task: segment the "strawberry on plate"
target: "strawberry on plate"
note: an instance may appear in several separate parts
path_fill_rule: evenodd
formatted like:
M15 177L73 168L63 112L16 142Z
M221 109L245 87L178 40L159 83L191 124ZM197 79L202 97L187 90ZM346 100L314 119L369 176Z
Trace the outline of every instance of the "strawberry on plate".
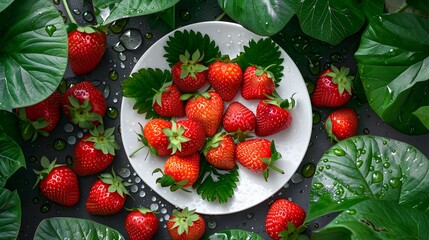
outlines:
M235 158L235 150L236 146L234 141L232 137L227 134L219 132L212 137L208 140L203 148L203 152L207 162L211 165L219 169L225 170L229 170L233 169L236 165Z
M324 124L326 132L331 139L338 142L342 140L356 135L358 128L358 116L354 110L350 108L343 108L336 110L327 116Z
M216 92L217 92L224 101L228 102L234 99L239 89L240 89L243 78L243 72L240 66L236 63L230 61L228 58L216 61L209 65L208 72L208 81Z
M274 163L282 157L280 153L276 151L274 140L270 142L269 140L261 138L257 138L244 141L237 144L236 151L235 155L238 162L244 167L248 169L253 172L259 173L263 173L264 178L267 182L269 176L270 168L284 175L284 171L275 166Z
M102 119L105 113L106 109L106 100L104 97L103 93L92 84L87 81L83 81L74 85L68 89L66 91L62 98L62 108L64 113L73 123L78 125L79 127L89 129L102 123L103 121Z
M80 198L80 194L79 185L77 177L73 171L65 165L55 164L57 162L55 160L51 162L44 156L41 159L41 164L44 170L33 170L38 176L35 186L40 182L39 186L42 193L46 198L58 204L65 206L72 206L77 204Z
M322 72L319 76L316 82L316 86L314 91L311 96L311 101L313 106L321 108L324 107L339 107L343 105L349 101L351 97L352 93L352 81L354 78L353 76L349 76L349 68L343 67L340 69L333 65L331 67Z
M207 67L203 65L202 61L204 57L204 54L201 54L199 50L196 50L191 56L187 50L184 55L180 55L180 61L173 65L172 70L171 68L173 82L182 92L186 93L190 93L194 92L206 84L207 80Z
M172 150L172 154L175 154L179 156L184 156L193 154L200 150L203 146L205 142L206 138L206 132L203 126L198 122L194 120L188 119L181 119L183 120L173 121L170 129L167 128L163 129L163 133L168 137L169 144L167 148Z
M174 209L171 217L167 223L167 230L172 240L197 240L201 239L204 234L206 227L205 221L199 214L195 213L195 210L190 210L187 208L185 208L181 211Z
M153 238L156 234L158 230L159 226L158 219L154 213L155 212L143 207L135 209L131 209L126 217L125 222L125 228L130 240L149 240Z
M163 119L157 118L149 120L142 128L141 126L143 135L139 134L139 141L143 143L143 146L132 153L130 156L131 157L137 152L143 148L147 146L150 150L154 156L168 156L172 154L172 150L169 146L168 136L164 134L164 129L170 129L172 125L170 121Z
M185 117L185 103L181 99L182 94L176 85L172 84L172 82L168 82L163 85L159 91L157 91L153 98L153 103L152 103L154 111L160 115L164 117L176 118Z
M72 165L74 172L79 176L84 176L89 175L96 174L104 170L111 164L114 159L115 155L115 151L120 148L118 144L115 139L114 132L115 128L109 128L105 130L102 124L95 128L90 130L90 133L86 134L82 139L80 139L76 145L74 152L74 159Z
M270 206L266 217L265 224L266 231L269 236L274 240L287 239L298 239L299 233L305 230L305 226L303 226L304 221L306 217L306 213L301 206L286 199L280 198L274 201Z
M241 92L242 97L247 100L254 99L264 99L267 97L264 95L273 95L275 88L275 78L273 74L268 69L274 65L271 65L265 68L259 66L251 65L245 69L243 83L242 87Z
M243 141L245 137L254 131L256 127L256 117L254 113L248 108L240 102L232 102L227 108L224 114L222 121L222 125L225 131L229 133L234 133L237 138L241 141Z

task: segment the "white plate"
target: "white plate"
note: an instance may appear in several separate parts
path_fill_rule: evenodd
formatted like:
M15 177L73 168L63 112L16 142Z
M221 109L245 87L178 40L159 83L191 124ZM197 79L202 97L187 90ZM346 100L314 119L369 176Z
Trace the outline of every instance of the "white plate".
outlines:
M290 128L269 138L275 140L277 149L284 157L275 164L284 170L286 174L280 174L272 170L267 183L261 174L252 173L239 165L239 181L233 198L224 204L202 200L194 189L191 194L183 191L170 192L169 188L163 188L155 182L161 174L151 174L155 168L162 168L165 160L150 154L146 158L148 149L141 150L129 160L133 168L146 184L166 200L177 207L182 208L186 207L193 209L202 214L209 214L214 215L238 212L254 206L262 202L274 194L286 184L298 168L306 152L310 138L312 126L312 112L310 100L307 89L301 74L292 60L285 51L280 48L281 56L284 60L284 76L277 91L284 98L289 98L294 92L297 105L291 112L293 119ZM240 25L233 23L215 21L217 22L203 22L186 26L175 31L192 30L206 34L217 43L222 53L227 54L234 58L252 38L257 41L261 37L247 30ZM121 129L123 144L127 156L141 146L136 134L140 132L139 121L143 126L147 121L144 117L132 108L135 101L129 98L123 98L121 109ZM173 34L171 33L162 38L150 47L142 56L136 64L133 70L135 72L142 68L153 68L170 69L168 64L164 58L166 41ZM257 101L245 101L241 97L239 92L236 99L246 105L252 110L256 109Z

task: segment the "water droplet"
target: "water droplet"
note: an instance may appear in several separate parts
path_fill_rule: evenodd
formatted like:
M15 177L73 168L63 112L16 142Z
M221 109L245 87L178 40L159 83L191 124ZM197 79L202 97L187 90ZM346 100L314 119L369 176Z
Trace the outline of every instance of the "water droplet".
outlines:
M130 50L134 50L138 48L142 43L143 40L142 35L139 30L135 29L129 29L125 31L124 31L119 38L120 41L125 48L125 49Z
M39 204L39 198L38 197L34 197L32 200L32 203L36 205Z
M119 76L118 72L115 70L110 70L109 72L109 76L110 80L114 81L118 80Z
M153 33L149 32L144 35L144 36L146 39L150 39L153 38Z
M127 59L127 57L125 53L124 52L120 52L118 55L118 58L122 61L126 61Z
M77 15L80 15L81 13L79 9L73 9L73 13Z
M356 165L359 169L363 164L363 160L357 160Z
M364 128L363 131L364 134L367 135L370 133L369 129L368 128Z
M87 11L85 13L84 11L83 18L84 20L88 22L92 22L94 19L94 15L91 13L93 12Z
M313 116L312 114L313 118L313 125L315 125L319 123L320 123L321 119L321 114L319 112L315 111L313 111Z
M210 219L207 223L207 227L210 229L215 229L217 225L217 223L215 221L211 220Z
M41 205L40 210L42 213L46 213L49 212L50 208L50 204L48 203L44 203L46 204Z
M53 0L53 2L55 5L59 5L60 4L60 0Z
M117 119L118 115L119 117L119 112L117 108L115 107L108 107L106 111L106 114L108 118L113 119L111 120Z
M340 156L345 156L346 154L346 152L342 149L337 148L333 150L335 155Z
M323 166L319 166L318 171L321 172L325 169L324 168Z
M344 188L342 186L338 185L337 187L337 191L335 193L336 195L341 196L344 194Z
M310 73L315 76L319 75L320 71L320 65L319 61L309 61L307 67Z
M184 9L180 11L180 19L184 21L189 21L191 18L191 13L187 10Z
M36 163L38 160L36 156L30 156L29 158L29 162L32 163Z
M131 173L129 169L127 168L121 168L119 169L118 170L118 175L121 177L125 178L129 177Z
M113 33L120 33L124 28L128 21L128 18L122 18L124 19L117 20L112 23L109 28Z
M338 62L342 61L342 57L341 55L337 53L334 53L330 55L329 58L330 58L332 62Z
M389 168L390 167L390 163L389 162L385 162L383 165L384 168Z
M315 223L314 226L314 228L317 228L315 229L319 228L319 224L317 223Z
M76 142L76 138L73 136L69 136L67 141L69 145L74 145Z
M329 169L332 167L330 165L326 165L326 169L330 170Z
M254 217L254 213L247 213L246 216L246 218L250 220L251 219Z
M390 49L388 52L388 55L391 56L395 56L396 54L395 50L394 49Z
M378 171L374 171L372 175L372 181L373 183L377 183L383 181L383 175L382 173Z
M126 50L124 46L123 46L121 42L117 42L119 43L114 44L112 48L114 51L118 52L122 52Z
M157 211L159 209L159 205L156 203L152 203L150 206L150 210L153 211Z
M296 184L301 182L302 181L302 177L299 173L295 173L291 178L292 183L295 183Z
M54 140L53 145L54 149L58 151L64 150L66 148L67 144L65 140L60 138L56 138L58 139Z
M57 29L54 25L47 25L45 28L46 34L47 32L49 36L52 36Z
M315 164L311 163L308 163L304 164L301 170L301 175L302 173L303 177L308 178L313 176L315 172L316 168Z
M134 181L136 182L134 183L140 183L141 182L141 178L140 177L136 177Z
M325 164L326 163L328 162L328 158L327 160L326 158L322 160Z
M356 214L356 210L352 209L348 209L347 211L346 209L346 213L350 215L355 215Z
M401 184L401 182L399 178L393 178L389 180L389 184L392 188L396 188L400 186Z
M139 186L134 185L130 186L130 190L132 193L136 193L138 191L138 187Z
M320 189L324 187L325 186L321 183L317 182L312 185L317 189Z
M145 197L146 196L146 192L144 191L140 191L139 194L140 197Z
M166 214L167 213L167 209L165 208L161 208L160 212L163 214Z
M66 158L66 164L70 166L71 165L73 164L73 157L69 155L67 155Z
M108 98L110 94L110 85L105 85L104 89L103 90L103 94L105 98Z
M64 125L64 131L68 133L72 132L74 128L74 126L72 124L68 123Z

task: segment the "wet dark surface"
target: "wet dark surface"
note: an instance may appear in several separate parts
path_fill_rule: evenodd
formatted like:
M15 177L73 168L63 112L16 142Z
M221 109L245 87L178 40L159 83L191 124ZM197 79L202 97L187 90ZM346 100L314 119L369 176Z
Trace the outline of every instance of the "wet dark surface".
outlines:
M53 217L76 217L90 219L116 229L127 238L124 222L127 213L125 209L113 216L92 216L86 212L85 203L90 187L98 176L80 177L81 199L77 206L68 208L57 205L45 199L37 188L32 189L36 179L32 169L40 169L40 156L46 156L51 159L57 158L58 163L71 163L75 142L85 134L77 127L73 125L63 116L56 130L47 138L40 138L34 143L27 143L23 147L27 161L27 169L20 169L9 182L8 189L18 189L22 204L22 221L19 239L32 239L37 226L42 219ZM91 74L76 78L68 68L65 77L68 84L83 80L91 81L105 93L109 110L104 119L106 126L119 128L120 110L122 98L120 84L130 73L138 59L151 45L170 31L169 27L153 17L144 16L127 19L123 28L110 28L108 38L108 48L100 65ZM332 145L322 127L322 121L332 110L323 110L314 108L315 123L313 125L311 141L307 152L295 175L282 189L261 204L241 212L218 216L204 215L207 225L206 235L224 229L238 228L252 231L268 239L264 229L264 223L269 204L275 199L280 197L289 199L308 209L312 167L318 162L322 154ZM357 69L352 55L358 46L358 39L352 36L339 45L334 47L310 38L300 32L296 18L292 20L278 35L272 37L292 58L300 70L305 80L311 84L323 69L333 63L340 66L350 66L354 74ZM158 211L160 227L155 239L168 239L166 223L174 207L150 189L141 179L129 164L123 148L120 148L112 166L125 180L135 185L128 189L134 199L128 198L126 208L144 206ZM429 156L429 149L424 147L429 139L428 135L415 137L401 134L383 123L367 105L362 96L353 98L348 104L359 113L360 121L358 134L375 135L393 138L412 144ZM176 27L202 21L215 20L222 12L216 1L181 1L176 7ZM143 43L139 46L129 46L125 50L116 44L125 37L124 32L129 31L141 37ZM90 19L83 8L70 1L71 9L80 9L75 14L75 18L85 24L83 18ZM331 215L317 220L308 227L311 231L328 223ZM121 144L120 132L116 131L117 141ZM58 150L64 144L64 149ZM62 5L57 5L60 10ZM228 20L226 16L223 20Z

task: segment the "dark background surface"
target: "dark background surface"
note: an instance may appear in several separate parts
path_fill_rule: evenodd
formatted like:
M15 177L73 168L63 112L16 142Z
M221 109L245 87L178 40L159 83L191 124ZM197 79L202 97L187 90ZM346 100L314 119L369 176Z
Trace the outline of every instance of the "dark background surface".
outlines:
M85 203L91 185L96 180L97 176L82 177L79 179L81 191L81 199L77 206L67 208L55 204L45 199L37 187L33 189L36 177L31 169L40 169L40 157L47 156L50 160L57 158L57 162L71 164L75 142L85 134L63 117L55 130L48 138L40 138L34 143L26 143L23 147L27 162L27 169L20 169L9 182L7 188L12 190L17 189L21 198L23 214L19 239L32 239L37 226L43 219L53 217L76 217L94 220L118 230L124 237L128 238L124 228L124 221L127 213L125 209L113 216L92 216L86 212ZM119 112L122 98L120 84L130 73L138 59L153 43L171 30L168 26L152 16L129 18L121 32L115 33L109 30L108 39L108 48L99 66L92 73L76 78L68 68L65 77L68 84L84 80L92 81L105 94L108 107L113 111L104 118L107 127L115 126L118 131L120 116L114 117L115 109ZM283 188L267 200L256 206L238 213L216 216L204 215L207 225L206 235L220 230L236 228L250 230L268 239L264 229L265 216L270 203L277 198L286 198L295 202L307 210L311 180L302 176L301 171L304 164L311 163L316 164L324 152L332 145L323 129L321 121L314 121L311 140L306 154L296 173ZM359 39L353 36L334 47L305 36L300 30L295 17L284 29L273 38L294 60L306 81L310 83L315 81L317 74L332 63L338 66L350 66L353 75L356 71L356 65L353 58L353 54L357 48ZM126 203L127 208L143 206L157 210L160 223L160 227L155 239L168 239L166 223L174 207L146 186L130 165L122 147L118 152L113 164L113 169L135 186L129 189L134 200L129 197ZM401 134L383 123L365 102L365 97L355 97L347 104L358 112L360 119L358 134L376 135L404 141L413 145L429 156L428 142L429 136L410 136ZM222 12L216 1L202 0L193 1L183 0L176 7L176 28L196 22L215 20ZM115 51L114 47L120 40L121 33L130 29L137 29L141 34L143 42L136 50ZM87 8L74 1L68 2L77 22L89 24L83 19ZM309 226L310 231L316 229L326 224L333 216L328 216L318 219ZM319 115L323 120L333 109L313 109L316 120ZM63 140L66 144L65 148L59 151L54 148L55 143ZM111 71L116 71L118 75L117 81L110 78ZM116 131L117 141L122 144L120 133ZM55 5L62 11L62 5ZM223 21L231 21L226 16Z

